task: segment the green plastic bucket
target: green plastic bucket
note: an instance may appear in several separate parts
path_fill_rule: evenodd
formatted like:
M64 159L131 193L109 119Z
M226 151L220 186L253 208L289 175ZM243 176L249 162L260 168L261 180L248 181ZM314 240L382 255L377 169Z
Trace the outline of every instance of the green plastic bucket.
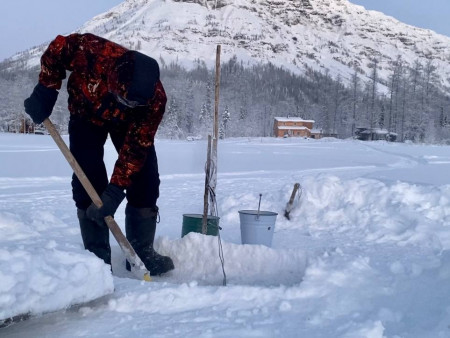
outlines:
M183 237L190 232L202 233L203 214L183 214L183 220L181 237ZM207 217L207 235L217 236L219 228L219 221L220 217L209 215Z

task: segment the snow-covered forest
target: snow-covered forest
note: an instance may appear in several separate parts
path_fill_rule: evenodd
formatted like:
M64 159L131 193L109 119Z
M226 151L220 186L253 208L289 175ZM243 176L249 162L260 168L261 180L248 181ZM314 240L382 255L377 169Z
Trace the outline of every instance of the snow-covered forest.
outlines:
M436 87L436 69L431 60L425 64L417 61L414 68L405 67L399 57L388 82L377 77L377 61L373 60L371 77L367 78L355 70L350 85L346 86L340 77L334 78L327 72L319 72L308 69L305 75L297 75L270 64L249 67L234 58L221 65L220 104L221 125L220 132L222 137L254 136L272 136L273 116L296 116L317 121L313 128L320 129L326 135L335 135L341 139L353 136L356 127L383 128L398 134L398 141L410 140L415 142L448 143L450 139L450 97ZM167 64L160 58L162 79L168 95L167 110L159 133L159 137L184 138L189 135L204 136L211 123L214 103L214 69L209 69L200 61L190 71L175 63ZM23 101L36 83L38 75L38 68L26 71L10 72L0 71L0 90L6 94L0 104L0 131L13 130L19 119L24 117ZM52 119L64 130L68 119L66 91L62 89Z
M373 72L370 79L363 78L356 70L353 76L351 86L345 86L341 78L333 79L329 74L310 70L303 76L298 76L272 65L264 65L247 68L234 58L222 66L221 99L222 130L224 136L272 136L273 116L297 116L316 121L315 128L322 129L324 134L336 134L340 139L352 136L356 127L383 128L399 134L399 140L438 142L450 138L449 120L450 98L435 87L435 70L432 61L424 65L417 62L414 69L404 67L400 58L388 83L381 83L377 77L377 62L373 62ZM211 117L213 110L213 73L200 65L194 70L188 72L172 64L164 68L164 81L169 93L168 111L163 126L164 134L174 136L200 132Z

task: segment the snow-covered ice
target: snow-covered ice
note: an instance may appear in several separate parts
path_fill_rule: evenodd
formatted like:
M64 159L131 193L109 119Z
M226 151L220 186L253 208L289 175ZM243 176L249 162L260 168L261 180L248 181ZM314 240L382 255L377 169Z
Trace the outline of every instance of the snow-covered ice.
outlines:
M227 285L223 286L223 275L219 257L219 238L192 233L180 239L183 213L201 213L203 209L204 173L206 141L156 140L161 178L160 221L155 244L158 251L174 258L175 270L148 283L136 280L124 268L124 257L111 235L114 277L100 260L83 249L70 188L71 170L49 136L0 134L0 319L30 313L30 319L0 328L0 337L249 337L449 337L450 330L450 146L440 146L327 139L320 140L257 138L227 139L219 142L217 198ZM261 209L278 213L272 247L241 244L238 210L257 208L260 192L262 196ZM290 222L282 216L295 182L301 183L301 197L296 199ZM105 160L110 171L117 155L108 142ZM124 202L116 214L118 225L124 227Z

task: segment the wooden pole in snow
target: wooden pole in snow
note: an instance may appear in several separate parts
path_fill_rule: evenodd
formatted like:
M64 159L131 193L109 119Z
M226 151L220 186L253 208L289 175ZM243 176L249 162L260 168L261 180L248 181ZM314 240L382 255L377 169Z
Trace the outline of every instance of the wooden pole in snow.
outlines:
M204 202L204 206L202 222L202 234L206 235L207 233L207 225L208 207L209 185L210 174L211 166L211 135L208 135L207 159L206 165L205 176L205 181Z
M217 149L219 134L219 98L220 76L220 63L221 45L217 45L216 56L215 82L215 95L214 118L214 127L212 149L211 159L212 163L211 166L212 172L211 171L210 191L211 189L210 196L210 215L216 215L215 193L217 182Z

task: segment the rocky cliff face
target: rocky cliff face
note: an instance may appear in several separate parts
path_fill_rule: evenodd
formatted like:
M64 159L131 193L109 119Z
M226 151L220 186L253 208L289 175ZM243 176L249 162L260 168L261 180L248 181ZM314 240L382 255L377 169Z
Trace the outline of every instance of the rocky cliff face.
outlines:
M438 85L444 90L450 89L450 38L433 32L404 24L379 12L368 11L345 0L163 0L127 0L109 11L92 19L79 29L80 32L91 32L114 40L130 48L137 49L165 62L176 62L188 68L200 61L212 66L214 62L216 44L222 44L222 61L235 56L246 65L270 62L296 73L302 73L307 67L329 73L348 81L355 70L369 77L375 60L379 79L386 82L393 71L394 63L400 59L405 66L413 67L418 61L423 65L431 63L436 69ZM17 55L8 61L8 68L37 65L45 45Z

